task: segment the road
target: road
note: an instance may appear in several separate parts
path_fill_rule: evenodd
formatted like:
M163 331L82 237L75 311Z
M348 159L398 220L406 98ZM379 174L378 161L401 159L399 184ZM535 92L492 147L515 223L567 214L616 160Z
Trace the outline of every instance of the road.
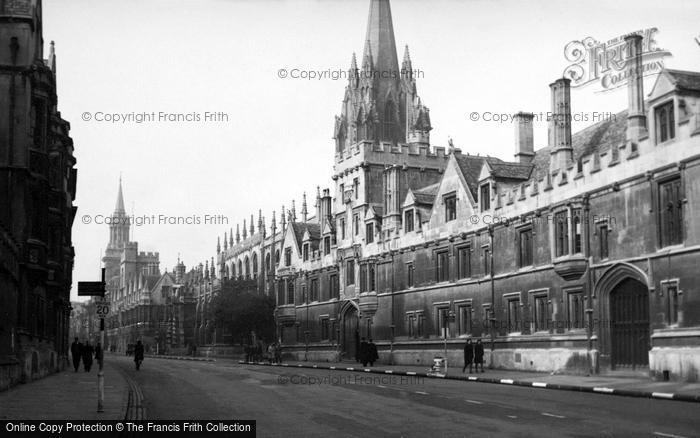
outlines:
M139 372L129 358L111 355L109 359L123 370L142 388L148 419L257 419L258 437L473 437L477 436L568 437L700 437L699 406L694 403L636 398L468 382L337 371L241 365L234 361L196 362L147 358Z

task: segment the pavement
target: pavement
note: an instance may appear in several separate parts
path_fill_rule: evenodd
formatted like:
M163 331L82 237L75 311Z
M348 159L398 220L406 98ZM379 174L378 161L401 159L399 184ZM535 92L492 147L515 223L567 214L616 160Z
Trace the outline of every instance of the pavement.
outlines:
M654 381L647 377L616 374L609 375L601 374L588 376L485 369L483 373L462 373L461 367L448 367L447 373L442 372L438 373L432 372L425 366L397 365L392 366L378 364L372 367L364 367L360 364L348 361L340 363L299 361L288 361L274 366L266 362L246 363L256 365L322 369L340 371L366 372L381 374L391 374L468 381L549 389L589 392L621 396L637 397L694 402L700 402L700 383L694 383L670 381ZM239 361L242 365L247 362Z
M97 363L93 364L91 372L85 372L81 369L76 373L71 366L65 370L25 384L20 384L0 393L0 419L23 420L124 420L127 414L130 395L129 383L123 374L111 363L109 354L105 359L104 372L105 382L103 412L97 413Z

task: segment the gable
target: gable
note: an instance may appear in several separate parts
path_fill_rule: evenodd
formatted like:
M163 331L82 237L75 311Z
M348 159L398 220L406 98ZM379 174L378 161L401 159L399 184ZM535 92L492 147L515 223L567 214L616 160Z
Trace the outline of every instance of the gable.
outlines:
M658 75L648 99L653 100L668 93L673 91L675 89L675 85L672 79L667 71L662 72L664 73Z

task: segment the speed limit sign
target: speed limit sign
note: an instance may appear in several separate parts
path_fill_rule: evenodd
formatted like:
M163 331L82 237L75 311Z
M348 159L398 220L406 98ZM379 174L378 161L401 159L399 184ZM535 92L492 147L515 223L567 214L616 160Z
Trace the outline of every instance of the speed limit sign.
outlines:
M96 313L99 317L103 318L107 316L109 312L109 304L107 303L98 303L96 306Z

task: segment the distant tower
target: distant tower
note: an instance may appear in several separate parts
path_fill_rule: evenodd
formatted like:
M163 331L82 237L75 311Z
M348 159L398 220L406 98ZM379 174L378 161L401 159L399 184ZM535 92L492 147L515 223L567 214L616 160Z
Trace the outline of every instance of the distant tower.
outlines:
M106 278L109 279L119 274L121 259L121 252L125 247L129 240L130 220L125 210L121 176L119 182L118 192L115 209L110 220L109 229L109 240L105 254L102 260L105 267Z

